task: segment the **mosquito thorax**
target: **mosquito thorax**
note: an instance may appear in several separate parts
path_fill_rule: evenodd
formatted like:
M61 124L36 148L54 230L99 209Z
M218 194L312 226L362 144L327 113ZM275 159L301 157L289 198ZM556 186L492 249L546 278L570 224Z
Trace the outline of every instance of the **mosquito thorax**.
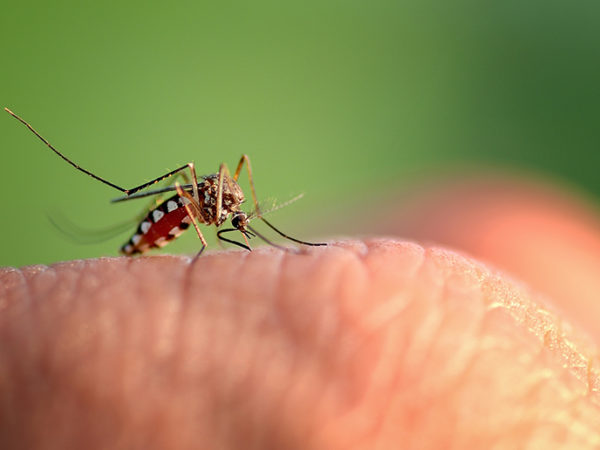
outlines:
M217 202L219 178L219 174L212 174L204 177L198 184L199 196L199 202L201 206L203 218L207 224L212 224L221 225L227 218L231 214L238 211L240 206L245 200L244 194L241 188L234 179L226 175L223 180L221 213L219 218L216 217L217 213Z

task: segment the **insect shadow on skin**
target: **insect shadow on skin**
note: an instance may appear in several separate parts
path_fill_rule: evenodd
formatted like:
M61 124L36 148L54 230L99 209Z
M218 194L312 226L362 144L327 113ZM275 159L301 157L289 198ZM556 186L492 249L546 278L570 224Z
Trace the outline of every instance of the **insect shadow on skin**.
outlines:
M250 251L249 238L258 237L270 245L285 250L290 250L272 242L250 225L252 219L257 218L285 239L307 246L324 246L326 243L311 243L294 238L282 232L264 218L259 206L254 186L250 158L244 154L240 159L232 177L225 162L221 164L218 173L197 177L194 164L189 163L163 175L133 188L125 189L79 166L56 149L27 122L7 108L7 112L23 124L56 154L76 169L126 195L112 200L118 202L139 198L153 196L175 191L175 195L164 200L154 201L154 205L141 220L135 233L120 249L123 254L130 256L144 253L150 249L163 247L176 238L192 225L196 231L202 246L195 258L199 257L207 247L207 243L199 227L199 223L221 227L230 215L232 228L221 229L217 233L218 239L238 246ZM245 199L244 193L237 182L245 163L255 209L250 215L240 209ZM143 192L147 188L175 175L183 177L185 181L183 185L176 181L173 186ZM222 236L222 234L239 231L244 239L245 244Z

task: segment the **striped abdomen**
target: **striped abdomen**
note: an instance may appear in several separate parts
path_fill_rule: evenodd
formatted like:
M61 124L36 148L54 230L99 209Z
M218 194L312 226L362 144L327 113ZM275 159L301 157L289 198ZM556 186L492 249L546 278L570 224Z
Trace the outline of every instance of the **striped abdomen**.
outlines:
M136 232L127 243L121 247L121 253L128 255L132 255L145 252L150 249L162 247L177 237L190 226L191 220L184 207L184 203L190 202L176 195L164 201L149 213L140 223Z

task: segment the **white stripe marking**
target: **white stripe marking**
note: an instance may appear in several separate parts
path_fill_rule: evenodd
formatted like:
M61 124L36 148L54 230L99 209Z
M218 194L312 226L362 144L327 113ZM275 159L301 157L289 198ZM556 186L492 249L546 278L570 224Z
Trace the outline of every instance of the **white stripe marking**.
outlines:
M135 245L137 246L137 244L141 241L142 237L140 234L136 234L131 238L131 242Z
M142 222L140 227L143 234L146 234L151 227L151 222L145 221L143 222Z
M164 216L164 213L161 211L157 209L155 209L152 214L153 221L156 223L157 222Z
M167 202L167 208L168 212L171 212L179 208L178 204L176 202L171 200Z

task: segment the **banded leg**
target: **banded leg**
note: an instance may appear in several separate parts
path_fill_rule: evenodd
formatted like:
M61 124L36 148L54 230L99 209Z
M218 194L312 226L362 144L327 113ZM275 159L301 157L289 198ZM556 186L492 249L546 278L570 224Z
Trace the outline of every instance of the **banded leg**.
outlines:
M222 234L231 232L240 231L240 230L233 228L228 228L226 229L222 229L217 232L217 236L219 244L223 247L221 241L227 242L245 249L252 252L247 236L242 232L246 245L236 241L223 237Z
M145 211L142 211L141 216L138 220L142 220L147 212L152 210L156 208L156 207L163 202L165 193L160 193L154 194L155 196L148 204ZM186 185L190 184L189 179L185 172L181 172L175 175L174 183L177 184L178 178L182 178Z
M326 246L326 243L312 243L294 238L282 232L263 217L261 212L259 206L254 185L251 166L249 157L245 154L243 154L238 164L233 177L234 181L237 181L239 177L245 161L248 174L249 182L255 206L257 217L263 221L268 226L281 236L287 239L300 244L311 246ZM265 241L271 245L278 247L278 246L265 239L264 237L252 230L254 232Z
M243 154L237 166L233 177L234 181L238 181L244 162L246 163L246 167L247 169L249 182L257 216L262 219L262 214L260 210L255 189L253 179L251 166L249 157L245 154Z
M27 122L8 108L4 108L7 113L8 113L24 125L48 147L61 158L77 170L123 193L128 196L135 193L188 168L189 168L192 175L192 179L195 181L197 180L193 163L189 163L181 167L150 181L138 186L128 189L119 186L103 178L80 166L57 149L46 139L40 134ZM194 195L197 200L198 198L198 192L196 183L194 183Z
M183 166L159 177L155 179L133 188L124 191L126 195L131 195L150 186L166 179L185 170L189 168L192 181L192 185L193 195L197 202L199 202L199 196L197 184L197 178L194 164L195 163L191 162Z
M207 243L196 221L196 217L201 217L201 213L199 205L192 195L182 189L178 182L175 185L177 193L181 197L185 198L191 202L184 205L186 212L190 218L193 225L202 243L202 246L200 250L194 258L195 261L203 252L207 248Z

